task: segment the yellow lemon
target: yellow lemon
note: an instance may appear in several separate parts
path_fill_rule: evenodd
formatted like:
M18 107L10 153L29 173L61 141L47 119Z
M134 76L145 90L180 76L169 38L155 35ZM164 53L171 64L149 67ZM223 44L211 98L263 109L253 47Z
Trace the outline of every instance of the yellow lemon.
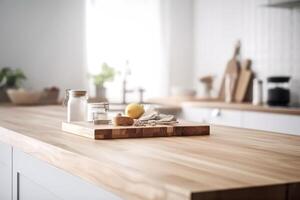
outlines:
M130 117L136 119L138 119L144 112L144 106L142 104L132 103L128 105L127 106L125 110L125 114Z

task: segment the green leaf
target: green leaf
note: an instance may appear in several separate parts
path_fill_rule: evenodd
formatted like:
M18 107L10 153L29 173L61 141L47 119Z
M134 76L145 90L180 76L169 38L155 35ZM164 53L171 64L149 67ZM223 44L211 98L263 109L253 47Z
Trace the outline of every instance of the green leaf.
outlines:
M103 63L101 66L101 72L97 74L93 75L89 74L88 77L93 80L94 85L99 86L104 86L105 83L109 81L113 81L115 76L117 73L115 69L111 67L106 63Z
M21 82L21 81L26 79L26 77L22 70L18 69L12 70L12 69L8 67L5 67L0 70L0 86L15 87L19 87Z

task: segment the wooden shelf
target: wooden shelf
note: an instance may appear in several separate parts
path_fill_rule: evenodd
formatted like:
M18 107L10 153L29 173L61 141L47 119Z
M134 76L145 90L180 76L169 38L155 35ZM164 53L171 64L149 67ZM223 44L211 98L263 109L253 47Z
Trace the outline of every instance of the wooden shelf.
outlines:
M290 8L299 7L300 5L300 1L298 0L272 0L267 4L263 6L269 7L282 8Z
M164 98L150 99L149 102L151 102L164 105L171 105L179 107L186 106L198 107L215 108L225 109L236 110L248 111L259 112L275 113L280 114L296 115L300 115L300 108L298 107L277 107L264 105L260 106L256 106L251 104L252 103L227 103L219 101L216 99L199 99L201 98L180 99L173 97L166 97Z
M193 101L195 102L183 102L182 105L187 106L199 107L216 108L234 110L250 111L257 112L277 113L278 114L298 115L300 115L300 110L299 108L285 107L276 107L264 105L260 106L256 106L249 103L235 103L215 102L199 102Z

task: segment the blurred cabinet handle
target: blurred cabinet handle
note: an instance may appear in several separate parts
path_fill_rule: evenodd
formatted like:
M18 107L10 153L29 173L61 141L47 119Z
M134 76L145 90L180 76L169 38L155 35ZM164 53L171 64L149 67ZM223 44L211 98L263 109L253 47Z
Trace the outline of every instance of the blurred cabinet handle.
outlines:
M219 109L213 109L211 115L213 117L217 117L221 116L221 110Z
M203 119L199 121L201 122L199 123L203 123L204 124L208 122L204 119Z

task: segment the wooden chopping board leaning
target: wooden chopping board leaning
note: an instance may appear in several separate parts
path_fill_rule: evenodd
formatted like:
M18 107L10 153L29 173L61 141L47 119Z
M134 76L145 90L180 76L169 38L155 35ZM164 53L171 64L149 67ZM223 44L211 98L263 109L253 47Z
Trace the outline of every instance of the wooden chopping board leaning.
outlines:
M246 95L250 85L253 75L252 71L251 70L251 60L249 59L247 59L243 61L241 70L240 75L238 79L237 86L234 99L235 101L240 103L244 101L245 101Z
M223 101L225 100L225 79L226 75L230 75L231 77L235 77L235 79L233 81L233 95L235 94L236 86L240 71L240 63L238 59L240 52L240 48L241 44L240 41L238 41L235 47L233 56L229 62L227 64L223 77L219 93L219 99Z

